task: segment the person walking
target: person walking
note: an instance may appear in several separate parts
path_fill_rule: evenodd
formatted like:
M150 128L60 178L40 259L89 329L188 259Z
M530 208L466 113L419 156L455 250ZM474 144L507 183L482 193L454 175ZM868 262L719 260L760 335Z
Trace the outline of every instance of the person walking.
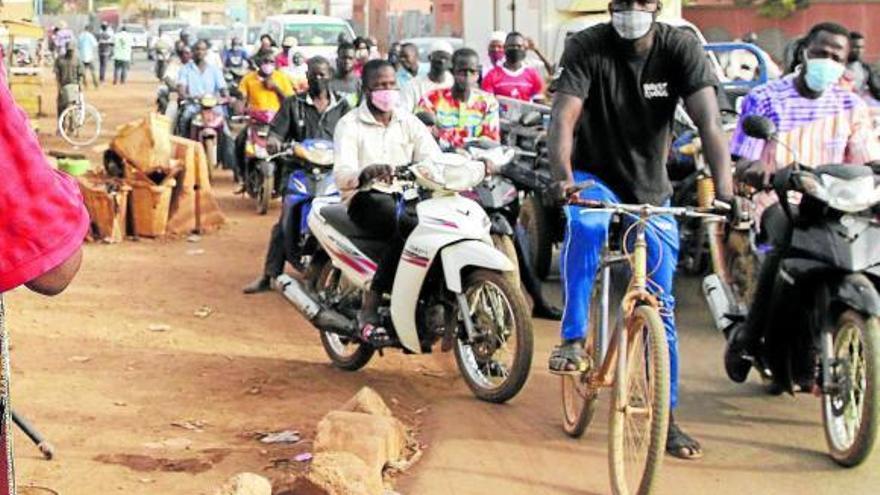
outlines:
M132 58L132 39L124 25L114 38L113 52L114 66L114 75L113 84L125 84L127 79L128 72Z
M113 54L114 42L114 35L113 31L106 22L102 22L98 36L99 74L101 83L105 82L106 71L109 62Z
M95 63L97 58L99 45L97 39L91 31L91 28L85 28L80 34L78 38L78 49L79 57L86 71L91 74L92 81L95 88L98 88L98 83L97 68Z
M57 85L57 115L59 116L76 97L80 89L80 84L85 82L85 73L83 65L76 52L76 46L75 42L71 40L64 49L64 55L56 59L54 67Z

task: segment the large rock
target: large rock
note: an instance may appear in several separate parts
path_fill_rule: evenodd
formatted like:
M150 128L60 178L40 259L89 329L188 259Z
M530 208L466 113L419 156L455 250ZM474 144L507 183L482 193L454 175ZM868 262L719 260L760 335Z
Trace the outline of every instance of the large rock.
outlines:
M357 412L380 416L385 416L389 417L393 416L392 412L379 394L369 387L363 387L360 391L341 407L337 410L344 411Z
M330 411L318 425L314 447L316 452L350 452L364 461L371 472L381 473L388 462L399 462L403 459L406 443L406 433L403 424L394 417L372 415L363 413L343 411Z
M383 495L385 490L380 472L369 469L365 463L356 455L346 452L324 452L314 455L308 474L297 479L290 491L282 491L277 495Z
M272 486L269 480L261 476L251 473L242 473L232 477L223 485L214 492L214 495L272 495Z

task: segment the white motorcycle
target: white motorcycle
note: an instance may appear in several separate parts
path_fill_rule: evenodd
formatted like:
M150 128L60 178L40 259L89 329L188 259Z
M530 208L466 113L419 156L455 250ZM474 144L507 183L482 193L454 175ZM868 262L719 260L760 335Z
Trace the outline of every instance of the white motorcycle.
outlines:
M444 154L436 159L399 169L395 174L394 191L400 194L407 208L414 208L418 223L407 239L394 282L391 299L380 308L383 324L393 338L392 346L411 354L430 353L439 341L443 351L454 350L458 367L474 395L483 400L499 403L509 400L519 392L527 380L533 353L533 331L525 299L519 288L504 275L515 270L515 266L506 255L493 247L489 219L482 207L458 193L471 189L484 179L485 165L456 154ZM277 280L278 289L320 330L322 345L335 366L346 370L357 370L368 363L376 349L359 337L356 319L363 292L369 285L388 241L358 227L349 219L346 206L336 198L315 198L308 220L309 228L320 246L307 267L305 283L282 274Z

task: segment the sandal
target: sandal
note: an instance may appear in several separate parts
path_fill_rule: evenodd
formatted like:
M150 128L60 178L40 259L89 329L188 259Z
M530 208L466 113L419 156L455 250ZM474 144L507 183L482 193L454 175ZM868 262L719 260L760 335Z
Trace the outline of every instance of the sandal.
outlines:
M577 341L563 343L562 345L555 347L549 359L549 369L552 374L579 374L587 372L590 368L590 362L584 352L582 343Z
M703 453L701 445L694 439L682 431L675 422L670 422L668 429L666 449L667 454L671 455L678 458L686 460L696 460L703 458Z
M370 323L366 323L361 327L360 337L362 341L377 349L391 344L391 339L387 331L384 327L374 325Z

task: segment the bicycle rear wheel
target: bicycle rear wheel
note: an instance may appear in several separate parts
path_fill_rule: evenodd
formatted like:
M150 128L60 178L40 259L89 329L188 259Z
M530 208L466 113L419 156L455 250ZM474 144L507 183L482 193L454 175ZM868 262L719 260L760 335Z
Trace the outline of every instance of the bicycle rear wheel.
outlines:
M59 117L58 124L61 136L70 144L77 147L86 146L94 142L100 134L101 128L101 118L100 114L95 107L86 104L84 105L73 105L64 110Z
M627 329L628 340L625 352L626 361L623 375L619 372L615 378L610 411L609 459L612 489L615 495L642 495L650 493L659 472L665 451L670 407L670 374L668 349L663 322L655 309L649 306L638 306L632 314Z

